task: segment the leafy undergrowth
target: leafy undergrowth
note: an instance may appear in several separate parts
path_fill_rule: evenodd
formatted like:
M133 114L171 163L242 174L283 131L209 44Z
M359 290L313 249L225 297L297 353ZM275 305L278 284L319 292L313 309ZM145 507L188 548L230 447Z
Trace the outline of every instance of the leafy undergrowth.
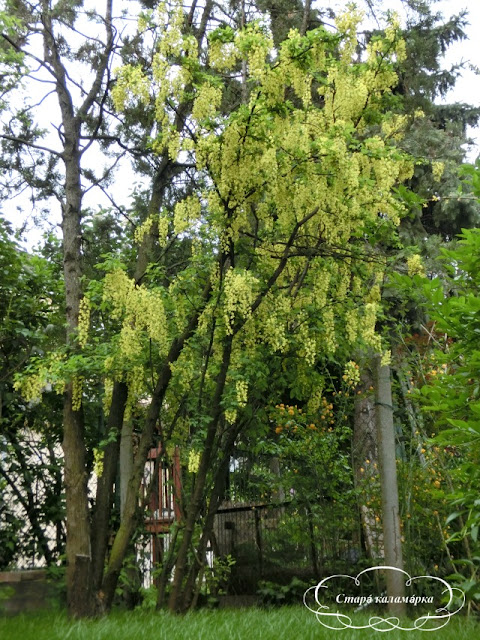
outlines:
M390 631L386 633L377 632L371 629L361 630L330 630L321 626L307 610L297 606L272 610L250 609L201 611L182 616L174 616L165 612L154 613L134 612L118 612L99 620L71 621L63 614L48 614L24 615L11 618L0 618L0 639L5 640L202 640L323 640L365 640L375 638L390 640L422 638L433 638L440 640L477 640L480 636L480 623L464 617L453 618L445 627L432 633L421 631ZM356 614L353 619L355 624L365 624L368 618Z

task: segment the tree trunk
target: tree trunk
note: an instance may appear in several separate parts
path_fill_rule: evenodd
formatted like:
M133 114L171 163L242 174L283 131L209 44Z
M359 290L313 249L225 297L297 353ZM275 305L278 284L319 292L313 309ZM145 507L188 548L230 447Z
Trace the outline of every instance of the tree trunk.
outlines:
M135 518L138 508L139 491L149 450L152 444L158 418L165 394L172 375L171 365L179 358L186 340L190 338L196 327L201 314L210 297L211 291L210 282L204 288L202 303L196 310L184 332L181 336L173 341L167 358L159 373L155 389L152 395L152 399L134 460L132 471L127 487L127 492L120 525L115 537L106 571L103 578L100 595L107 610L111 607L119 574L124 560L135 525Z
M191 546L196 522L199 515L204 497L204 491L210 466L218 424L222 412L221 401L231 358L233 335L226 338L223 352L222 365L217 378L215 393L212 404L212 413L203 451L201 456L199 468L197 472L190 502L186 511L186 521L175 567L175 572L172 590L169 600L169 610L176 612L185 609L183 599L184 582L188 568L188 554Z
M210 493L208 507L200 540L196 550L195 558L188 577L182 597L182 609L194 608L198 599L201 585L201 579L205 569L207 545L212 536L214 526L215 516L222 502L226 486L230 460L233 450L235 441L241 428L240 424L235 424L230 426L221 443L219 443L218 450L222 452L222 457L218 464L214 477L213 487Z
M115 438L107 445L104 452L103 471L97 482L96 500L92 526L93 574L93 587L98 592L101 586L108 543L110 521L113 501L113 488L117 471L119 455L119 443L128 391L127 386L124 382L115 382L112 394L112 401L107 423L107 434L115 434ZM100 613L103 608L102 593L98 595L97 606Z
M83 410L81 406L81 389L74 390L74 386L82 384L78 380L68 382L64 395L63 445L65 470L64 474L66 505L67 606L70 614L76 617L91 616L91 566L90 525L87 487L86 452L84 437ZM67 329L67 345L74 351L81 295L81 210L82 194L80 182L80 155L78 151L78 128L73 118L65 126L66 137L64 158L66 170L65 192L66 200L63 209L63 252Z
M84 617L92 614L91 601L91 572L90 568L91 560L90 527L88 508L87 479L83 421L83 411L73 411L72 404L72 393L73 384L69 382L64 397L64 436L63 440L64 462L64 478L66 502L66 546L67 568L66 576L67 592L67 604L69 613L75 617Z
M378 455L375 401L373 391L373 385L372 362L366 358L362 361L360 383L358 389L362 393L355 396L353 441L352 458L355 486L359 494L359 506L366 549L371 559L376 562L384 557L383 539L381 529L377 522L375 510L368 504L370 496L371 485L370 477L378 475Z
M385 565L403 570L402 545L400 527L398 490L396 467L395 442L390 366L381 364L381 358L377 355L375 359L377 432L382 501L382 515L385 561ZM398 571L386 570L387 594L390 599L405 597L405 575ZM401 616L406 616L406 606L404 602L389 602L389 611L392 615Z
M120 510L121 518L123 514L126 502L128 487L128 482L131 476L133 468L133 443L132 439L133 433L133 424L131 420L127 420L122 426L120 444L119 468Z
M83 194L81 183L81 168L82 152L80 144L82 123L90 114L95 103L104 92L103 81L113 46L112 11L112 0L106 0L105 21L106 41L98 62L93 81L80 106L76 109L69 89L63 55L53 24L53 15L49 1L41 0L45 64L55 80L55 89L61 114L63 147L61 155L65 168L64 198L62 206L63 258L67 330L66 335L67 348L71 353L75 351L82 289L81 213ZM91 550L90 528L83 415L81 403L81 389L73 389L81 383L73 380L67 383L64 395L63 447L65 471L64 475L66 506L67 605L70 614L77 617L89 616L93 614Z

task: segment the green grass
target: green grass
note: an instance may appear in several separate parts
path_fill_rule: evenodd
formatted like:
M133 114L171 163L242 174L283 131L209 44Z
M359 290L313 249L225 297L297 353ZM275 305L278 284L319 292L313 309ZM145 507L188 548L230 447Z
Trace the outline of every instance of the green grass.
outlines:
M444 628L434 632L411 631L376 632L370 629L358 631L350 630L330 630L323 627L316 621L315 616L302 607L297 606L270 610L250 609L199 611L183 616L174 616L168 613L118 612L99 620L71 621L62 613L47 613L23 615L10 618L0 618L0 640L7 640L280 640L284 639L293 640L335 640L365 640L373 638L393 640L403 639L426 638L438 640L478 640L480 636L480 623L464 617L454 617ZM354 621L366 622L365 616L355 616Z

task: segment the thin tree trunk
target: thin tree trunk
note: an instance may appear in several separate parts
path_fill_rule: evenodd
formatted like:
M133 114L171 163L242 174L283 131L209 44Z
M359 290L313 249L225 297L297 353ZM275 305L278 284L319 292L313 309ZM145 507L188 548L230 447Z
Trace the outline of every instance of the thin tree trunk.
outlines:
M196 605L201 585L201 577L203 574L205 566L207 545L212 536L215 518L217 512L224 497L231 454L241 426L237 424L230 427L223 440L219 445L218 449L222 452L222 458L218 465L216 470L206 516L200 540L196 551L195 558L182 597L182 601L183 609L192 608Z
M64 462L64 478L66 501L66 546L67 568L66 576L67 588L67 605L70 614L76 617L84 617L92 615L91 586L91 560L90 527L88 508L87 479L83 419L83 411L74 411L72 407L72 391L73 383L69 383L64 399L64 436L63 440Z
M301 35L305 35L307 31L308 27L308 23L310 15L311 7L311 0L305 0L305 4L303 16L301 29L300 31Z
M89 511L87 487L86 452L84 433L83 411L80 398L74 398L74 382L70 381L66 386L64 394L63 440L64 462L64 477L66 501L66 519L67 541L66 547L67 565L67 603L70 614L79 617L91 615L91 572L90 568L91 556ZM65 149L66 183L66 200L63 210L63 253L67 327L67 344L74 349L76 331L78 326L79 306L81 295L81 209L82 193L80 183L80 155L78 151L78 128L74 119L65 126L66 138Z
M397 378L399 382L403 402L411 430L412 441L416 443L416 452L422 467L426 467L426 460L422 450L423 424L419 424L415 409L408 395L409 387L405 376L402 370L399 367L396 371Z
M397 475L396 468L395 439L391 385L391 374L389 365L381 365L381 358L377 355L375 360L377 432L382 500L382 520L384 537L385 565L403 570L403 561L400 525ZM405 575L399 571L387 570L386 574L387 594L390 600L397 598L403 599L405 595ZM406 616L406 606L403 601L397 602L391 601L388 608L391 615Z
M133 443L132 439L133 433L133 423L130 419L123 423L122 430L121 430L119 466L120 512L122 518L125 507L128 489L128 482L131 476L133 468Z
M217 378L215 394L212 404L213 410L208 429L204 448L201 456L200 463L187 512L185 525L175 568L175 575L172 590L169 601L169 610L174 611L181 611L184 607L182 601L184 582L188 567L187 562L188 554L191 545L197 518L200 512L204 496L204 490L210 465L216 433L222 409L221 402L227 374L230 363L233 339L232 334L226 338L223 352L222 365Z
M171 365L179 358L186 340L191 337L197 325L198 320L209 299L211 291L210 283L206 284L203 295L203 302L196 310L182 336L174 340L164 364L161 369L148 411L145 425L140 438L138 449L135 456L131 475L128 485L124 508L120 525L116 534L101 589L105 608L107 611L111 606L119 574L135 525L135 517L138 507L139 490L144 473L145 462L153 440L158 418L165 394L172 375Z
M107 434L115 434L114 439L107 444L104 454L103 471L97 482L95 509L92 526L93 586L97 594L97 606L101 612L103 608L102 597L98 592L101 586L108 543L110 519L112 511L113 497L113 487L117 471L119 454L119 441L123 420L128 391L126 383L116 381L113 388L111 405L107 423Z
M383 536L376 520L376 514L373 508L367 504L371 487L370 482L370 476L378 474L378 456L375 402L373 391L374 382L371 367L372 362L365 357L361 366L361 377L358 389L361 393L355 396L352 460L354 473L355 486L358 492L359 507L366 549L371 559L376 562L384 557Z

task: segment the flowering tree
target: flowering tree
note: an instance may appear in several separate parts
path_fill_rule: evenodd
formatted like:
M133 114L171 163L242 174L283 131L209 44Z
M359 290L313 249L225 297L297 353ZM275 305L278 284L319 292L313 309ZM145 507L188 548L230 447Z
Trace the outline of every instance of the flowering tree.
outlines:
M363 59L358 61L356 28L361 17L351 11L338 17L334 33L321 27L302 35L293 29L277 49L267 28L257 21L236 30L228 26L209 31L208 44L187 19L179 2L171 2L141 16L138 38L154 33L158 45L149 64L132 61L119 69L112 96L118 113L146 110L155 113L148 146L160 159L156 185L147 214L134 232L139 254L134 273L113 254L102 263L105 279L91 281L80 304L75 356L54 356L24 382L25 391L37 396L51 378L61 390L67 380L72 397L71 414L79 414L101 382L108 432L96 449L98 487L92 534L92 569L81 576L91 609L110 607L119 573L134 529L142 477L149 448L157 438L166 457L179 442L188 453L190 473L181 502L182 517L173 546L174 581L169 603L171 610L183 610L194 601L215 514L223 495L230 456L240 432L257 428L276 363L295 353L295 395L315 409L322 401L323 379L320 364L340 351L361 345L383 352L375 327L384 262L371 241L394 233L403 209L391 190L413 174L413 162L394 145L407 121L392 110L391 88L398 80L393 66L405 53L394 22L383 36L370 39ZM107 558L108 525L121 429L126 424L137 426L139 437L127 483L120 524ZM225 93L236 89L240 104L232 109ZM167 177L180 188L169 198ZM76 488L87 498L86 483Z

